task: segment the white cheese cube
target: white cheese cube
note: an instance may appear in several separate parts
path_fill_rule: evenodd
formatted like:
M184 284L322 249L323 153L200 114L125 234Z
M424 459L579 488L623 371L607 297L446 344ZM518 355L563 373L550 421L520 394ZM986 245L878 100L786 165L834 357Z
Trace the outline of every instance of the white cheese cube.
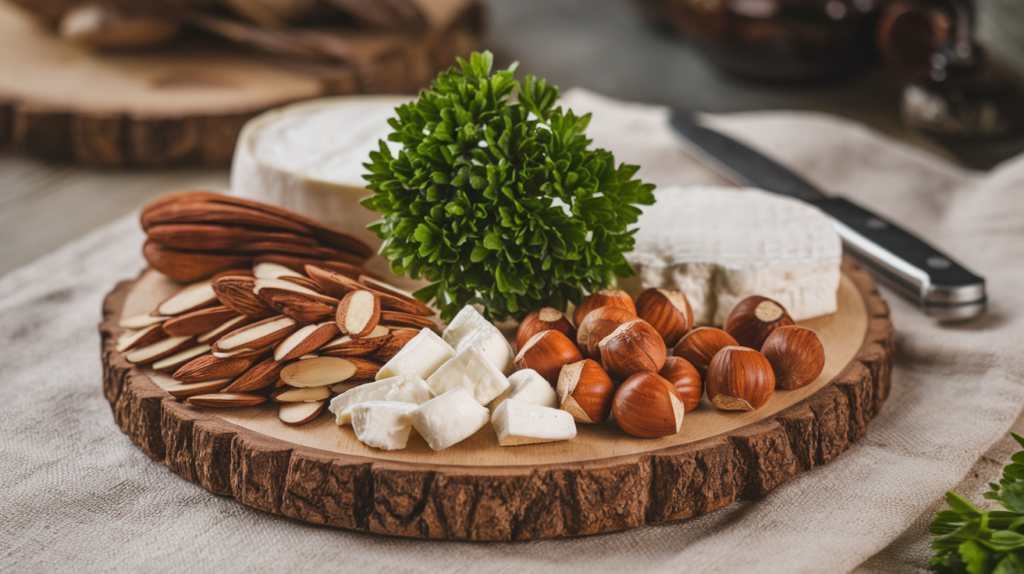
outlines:
M414 375L426 380L444 363L455 356L455 349L429 328L423 328L420 333L410 340L406 344L398 353L381 368L375 379L380 380L399 375Z
M425 381L435 396L439 396L457 387L465 388L481 405L486 405L497 397L509 387L509 381L478 347L471 347L444 364Z
M508 399L500 404L493 414L492 423L501 446L513 446L549 442L572 439L576 436L576 425L571 414L561 410L537 405L514 399Z
M488 406L492 413L506 399L513 399L550 408L558 408L559 404L556 391L548 382L533 369L521 369L508 377L510 385L507 391L491 402Z
M350 424L351 420L351 410L354 405L372 401L389 401L409 403L416 405L425 403L434 396L426 384L420 377L412 375L394 377L360 385L350 389L334 398L329 405L329 410L336 415L336 421L338 425Z
M488 323L466 334L455 345L456 354L460 354L471 348L479 348L489 360L504 374L514 371L514 351L502 332L492 324Z
M350 408L353 429L358 439L368 446L385 450L405 449L412 429L411 415L418 405L408 403L387 401L370 401L354 405Z
M497 330L496 327L481 314L471 305L467 305L455 316L444 331L443 336L444 340L454 347L457 347L461 339L478 330L487 327Z
M463 387L457 387L417 407L412 414L413 426L433 450L438 451L449 447L473 435L487 424L491 414Z

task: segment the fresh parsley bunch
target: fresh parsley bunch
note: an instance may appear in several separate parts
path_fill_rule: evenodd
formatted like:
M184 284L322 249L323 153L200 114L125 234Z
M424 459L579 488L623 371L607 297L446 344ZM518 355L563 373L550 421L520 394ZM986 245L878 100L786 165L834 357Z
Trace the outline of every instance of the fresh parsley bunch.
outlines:
M990 491L984 494L984 498L997 501L1006 509L983 512L962 496L951 492L947 492L946 499L952 510L939 511L929 530L936 536L931 547L938 552L931 565L932 570L940 573L999 574L1024 573L1024 489L1024 449L1012 455L1012 463L1005 467L999 484L990 483ZM1024 439L1013 433L1013 438L1024 448Z
M616 165L612 152L588 149L591 140L583 136L591 115L579 116L555 106L559 89L529 75L522 84L512 76L516 66L492 74L493 55L483 51L443 73L417 101L399 107L388 139L404 145L396 158L382 140L379 151L370 153L368 187L376 193L361 204L384 214L370 229L385 240L380 253L390 260L393 272L433 282L414 294L426 303L432 300L447 320L466 304L481 303L491 319L520 318L544 305L564 310L569 301L580 302L583 290L592 291L614 284L615 277L634 274L622 254L633 248L634 240L627 226L637 221L640 211L634 204L654 204L653 186L632 178L638 166Z

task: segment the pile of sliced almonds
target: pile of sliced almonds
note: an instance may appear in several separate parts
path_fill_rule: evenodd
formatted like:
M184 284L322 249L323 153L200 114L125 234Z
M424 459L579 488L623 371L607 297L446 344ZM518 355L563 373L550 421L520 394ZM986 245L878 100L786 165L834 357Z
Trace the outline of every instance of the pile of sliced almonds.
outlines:
M257 256L252 269L229 270L204 281L188 285L158 305L151 313L123 318L120 325L126 329L116 347L132 363L170 374L179 383L168 390L170 394L191 404L210 407L240 407L256 405L268 400L280 403L279 418L289 425L303 424L314 419L333 395L375 378L382 365L392 359L421 329L435 329L432 310L409 294L364 274L358 267L277 254Z

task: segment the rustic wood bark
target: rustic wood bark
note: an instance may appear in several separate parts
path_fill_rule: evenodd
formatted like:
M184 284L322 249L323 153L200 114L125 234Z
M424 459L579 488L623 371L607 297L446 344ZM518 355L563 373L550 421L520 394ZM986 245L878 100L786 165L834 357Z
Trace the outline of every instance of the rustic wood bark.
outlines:
M472 467L414 464L337 454L281 441L231 424L206 410L179 403L115 351L119 313L134 282L123 282L106 298L101 326L104 390L119 426L146 454L185 479L259 509L313 523L384 534L420 538L474 540L520 540L588 535L697 516L742 500L760 497L799 473L830 462L864 434L889 394L895 336L888 309L869 274L847 260L842 267L863 295L869 316L866 335L855 358L836 378L804 400L757 423L704 440L637 455L582 462L524 467Z
M437 73L453 65L457 56L468 56L482 34L482 7L473 2L447 29L426 32L419 36L397 35L381 38L366 37L376 56L361 64L315 63L216 45L201 49L187 44L170 46L153 55L133 55L133 65L124 67L54 38L51 46L26 40L34 34L21 15L12 16L13 7L0 6L0 54L0 66L8 58L22 63L17 71L0 80L0 148L8 146L19 152L49 160L104 167L136 167L159 168L186 166L222 167L230 164L236 139L244 123L259 113L296 100L322 96L368 93L413 93L428 86ZM133 99L115 105L102 96L104 88L112 94L128 88ZM199 104L166 108L167 90ZM225 102L221 95L236 84L244 86L232 102ZM76 51L78 66L68 67L66 50ZM82 85L83 78L100 77L96 85ZM207 93L217 93L219 100L204 104ZM79 73L63 78L62 69L74 69ZM268 70L274 70L275 77L265 78ZM149 57L152 65L140 65ZM253 64L247 70L239 62ZM303 83L305 88L285 85Z

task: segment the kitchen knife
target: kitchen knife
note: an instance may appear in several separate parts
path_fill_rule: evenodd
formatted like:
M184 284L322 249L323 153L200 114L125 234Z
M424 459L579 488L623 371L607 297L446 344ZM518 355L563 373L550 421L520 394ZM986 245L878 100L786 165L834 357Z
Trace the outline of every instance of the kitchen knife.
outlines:
M701 125L691 113L674 111L670 122L688 152L705 165L737 184L754 187L805 201L817 207L831 217L847 254L869 269L876 277L919 304L926 313L942 320L962 320L974 318L984 314L987 300L984 279L972 273L943 253L886 219L843 198L830 197L799 176L753 149L725 135Z

